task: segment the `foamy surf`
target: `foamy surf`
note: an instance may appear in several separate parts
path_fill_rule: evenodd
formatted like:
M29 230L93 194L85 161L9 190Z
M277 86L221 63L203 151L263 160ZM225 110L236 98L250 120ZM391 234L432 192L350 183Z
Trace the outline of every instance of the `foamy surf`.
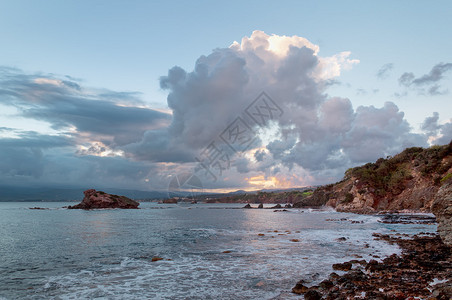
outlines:
M28 249L27 264L15 273L2 273L2 285L11 288L1 296L18 295L24 299L81 299L88 298L111 299L278 299L298 298L289 292L298 280L303 279L312 284L316 284L332 272L332 264L353 259L381 259L394 253L399 253L400 249L383 241L374 239L373 233L433 232L437 226L425 225L382 224L377 222L378 216L348 214L325 210L278 212L272 210L210 209L200 208L145 209L130 211L110 210L106 211L72 212L65 210L50 210L45 212L52 221L33 219L38 214L22 210L32 222L15 226L16 230L33 231L38 253L32 248ZM11 261L9 269L15 268L14 253L7 253L3 262ZM13 279L20 276L30 276L26 285ZM35 270L26 270L27 266L34 266ZM8 222L14 224L15 218L10 218ZM157 256L164 259L152 261Z

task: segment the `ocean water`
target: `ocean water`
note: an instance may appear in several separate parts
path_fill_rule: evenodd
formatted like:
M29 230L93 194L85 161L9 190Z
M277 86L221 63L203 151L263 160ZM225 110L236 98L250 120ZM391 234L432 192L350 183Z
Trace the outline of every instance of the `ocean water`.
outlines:
M244 205L224 204L199 204L188 206L142 203L139 210L69 210L60 208L74 203L0 203L0 299L297 299L290 291L298 280L303 279L314 284L326 278L333 271L331 265L361 256L365 259L386 256L400 251L397 246L374 240L372 233L404 233L435 232L436 225L421 225L383 224L378 222L378 216L368 216L335 212L330 210L293 210L286 212L275 212L271 209L258 210L234 209ZM50 208L46 210L29 210L35 206ZM152 262L154 256L162 257L163 260ZM346 241L336 241L340 237L345 237ZM357 220L364 223L351 223Z

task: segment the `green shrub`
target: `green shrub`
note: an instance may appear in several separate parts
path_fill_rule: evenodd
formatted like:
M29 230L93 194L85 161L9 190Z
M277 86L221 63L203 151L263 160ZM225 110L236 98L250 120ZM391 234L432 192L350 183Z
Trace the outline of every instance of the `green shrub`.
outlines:
M443 184L447 181L451 179L452 179L452 173L449 173L445 175L440 181L441 184Z
M352 194L351 193L347 193L345 196L345 198L343 202L344 203L348 203L352 202L354 198Z

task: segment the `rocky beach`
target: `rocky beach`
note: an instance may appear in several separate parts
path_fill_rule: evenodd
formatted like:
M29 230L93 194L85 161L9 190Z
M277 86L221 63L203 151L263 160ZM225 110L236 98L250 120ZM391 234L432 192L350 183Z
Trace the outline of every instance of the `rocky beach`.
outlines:
M291 292L304 295L305 299L413 299L436 299L447 300L452 298L452 261L451 248L443 243L438 234L425 234L412 236L404 235L388 235L374 234L375 239L398 245L403 250L401 255L394 254L379 261L374 259L370 260L355 259L343 263L339 263L332 266L335 271L317 285L311 286L303 279L298 282Z
M374 239L385 241L399 246L403 252L399 255L394 254L379 261L374 259L368 260L357 259L332 265L333 269L344 274L332 273L317 285L310 286L308 280L302 278L291 291L296 294L303 294L305 299L452 299L452 260L451 256L452 236L452 142L447 145L430 147L426 149L416 147L407 149L393 157L381 158L375 162L349 169L342 180L334 184L319 187L311 191L278 193L259 193L248 198L252 203L266 203L274 199L284 198L293 203L293 208L320 207L332 207L337 211L381 216L380 222L390 224L437 224L437 234L423 234L411 236L400 234L374 234ZM345 218L326 221L350 221ZM224 201L229 202L235 198L229 197ZM248 203L244 208L253 208ZM435 216L425 215L432 212ZM262 208L262 204L257 207Z
M403 250L401 255L394 254L379 261L375 260L354 260L340 264L333 265L333 269L347 272L341 275L333 273L318 285L309 287L304 280L299 281L292 291L298 294L304 294L306 299L348 299L352 298L375 299L452 299L452 259L451 255L452 233L452 141L449 145L432 147L427 149L417 148L410 148L391 158L377 160L376 164L370 164L347 171L343 180L335 184L317 188L311 197L325 201L325 205L335 207L337 211L371 214L386 212L381 221L386 223L419 224L438 221L438 233L434 235L388 235L374 234L374 238L398 245ZM436 218L413 214L409 215L396 213L405 211L420 212L433 212Z

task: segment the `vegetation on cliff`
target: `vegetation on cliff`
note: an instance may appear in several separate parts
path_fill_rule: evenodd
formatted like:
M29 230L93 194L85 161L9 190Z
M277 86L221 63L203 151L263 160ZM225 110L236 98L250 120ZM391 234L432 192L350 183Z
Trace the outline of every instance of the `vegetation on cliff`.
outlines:
M406 209L424 211L429 211L434 197L444 182L452 176L452 141L449 145L435 146L426 149L418 147L408 148L393 157L381 158L374 163L370 163L347 170L343 180L335 184L319 188L317 192L324 194L327 199L326 204L334 207L338 210L367 213L384 210L401 210Z
M425 149L418 147L408 148L393 157L383 158L378 159L375 163L369 163L363 166L353 168L346 171L344 179L353 178L360 180L361 185L365 185L372 189L372 193L378 196L384 197L388 195L397 195L407 188L407 183L414 178L412 171L418 171L422 177L432 181L433 185L439 185L445 174L452 166L452 159L447 159L452 153L452 143L444 146L435 146Z
M258 192L253 194L237 195L215 199L207 200L207 202L240 203L293 203L295 207L308 207L328 205L333 207L340 211L345 211L361 213L371 213L386 210L412 210L429 212L434 198L441 186L452 178L452 141L449 145L435 146L427 148L416 147L408 148L393 157L380 158L375 162L352 168L346 171L343 179L336 183L319 187L314 190L309 189L280 192Z

